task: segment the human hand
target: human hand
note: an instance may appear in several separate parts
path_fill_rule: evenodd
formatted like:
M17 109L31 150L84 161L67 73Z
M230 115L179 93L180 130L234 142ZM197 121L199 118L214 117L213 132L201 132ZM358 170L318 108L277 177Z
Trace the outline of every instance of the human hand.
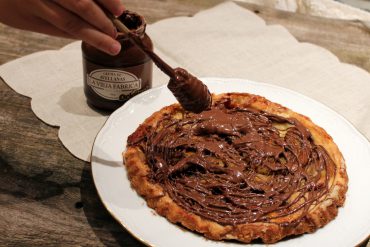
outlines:
M120 0L27 0L0 0L0 21L10 26L22 29L58 36L70 38L80 39L101 50L112 55L118 54L121 48L120 43L115 40L116 34L116 30L112 23L99 6L99 4L116 16L120 16L125 9Z

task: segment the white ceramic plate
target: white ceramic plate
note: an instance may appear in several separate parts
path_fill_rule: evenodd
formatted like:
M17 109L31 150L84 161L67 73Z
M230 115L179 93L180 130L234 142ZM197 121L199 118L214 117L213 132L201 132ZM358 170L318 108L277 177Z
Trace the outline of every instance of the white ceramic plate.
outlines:
M113 217L138 239L150 246L163 247L173 246L182 247L195 246L199 247L220 246L242 246L237 243L211 241L189 231L185 231L177 226L170 223L164 218L155 214L153 210L148 207L143 199L131 188L122 159L121 153L125 149L127 137L148 117L154 112L169 104L174 103L175 99L166 87L160 87L152 89L133 98L111 115L97 136L95 142L92 153L92 171L95 184L102 201ZM205 78L201 79L213 93L232 92L246 92L261 95L274 102L279 103L295 111L310 117L317 124L322 127L331 135L343 154L346 161L349 180L349 185L345 206L339 209L339 215L326 226L312 234L305 234L299 237L279 242L275 246L354 246L364 240L370 233L370 143L345 119L329 108L307 97L290 90L267 84L259 83L238 79Z

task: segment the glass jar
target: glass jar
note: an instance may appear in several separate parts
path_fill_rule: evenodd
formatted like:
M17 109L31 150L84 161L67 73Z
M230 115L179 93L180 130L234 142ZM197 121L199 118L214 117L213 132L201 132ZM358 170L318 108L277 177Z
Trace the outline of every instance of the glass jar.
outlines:
M130 98L152 87L152 73L153 65L152 60L123 33L118 32L117 40L119 41L122 47L120 52L117 56L112 56L101 51L84 42L82 44L84 83L84 92L89 105L99 109L111 111L116 109L122 105ZM145 45L151 50L153 50L153 45L149 37L145 32L146 24L145 19L141 16L134 12L129 11L125 11L119 18L134 34L140 37Z

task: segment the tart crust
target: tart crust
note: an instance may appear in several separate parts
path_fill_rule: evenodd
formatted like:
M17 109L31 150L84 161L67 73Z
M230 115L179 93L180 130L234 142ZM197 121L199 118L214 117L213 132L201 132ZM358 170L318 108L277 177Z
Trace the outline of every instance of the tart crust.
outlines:
M231 99L232 104L236 106L249 107L287 118L295 118L309 130L316 145L320 145L325 148L327 152L336 165L335 175L329 178L329 189L326 195L320 198L319 202L310 206L305 216L300 220L298 224L290 224L296 214L289 215L289 219L279 218L274 222L262 222L246 223L235 225L222 225L216 222L204 218L186 210L175 203L160 185L149 179L150 169L146 160L145 153L136 145L129 145L123 155L126 168L131 185L146 201L148 206L152 208L160 215L167 218L171 223L180 224L192 231L200 233L206 237L213 240L235 240L246 243L259 239L266 243L274 243L288 236L314 232L318 228L322 227L335 218L338 212L338 208L344 204L347 187L348 179L345 167L345 161L340 151L330 135L322 128L316 125L307 117L291 110L279 104L272 102L261 96L245 93L224 93L226 94L212 95L213 103L218 102L226 98ZM161 109L145 120L129 138L129 143L135 140L139 140L147 133L148 127L155 127L165 114L174 114L184 111L179 104L174 104Z

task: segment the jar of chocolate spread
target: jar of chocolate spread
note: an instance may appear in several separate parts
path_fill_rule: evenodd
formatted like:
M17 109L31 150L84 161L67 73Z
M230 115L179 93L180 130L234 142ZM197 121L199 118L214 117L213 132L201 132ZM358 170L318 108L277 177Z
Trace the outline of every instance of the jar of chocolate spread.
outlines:
M89 105L103 110L114 110L121 106L130 98L152 87L152 62L150 58L128 38L128 36L122 33L118 33L117 39L121 44L122 48L118 55L112 56L101 51L82 41L84 84L84 91ZM151 50L153 50L153 45L150 39L145 32L146 24L145 19L136 13L129 11L125 11L119 18L131 31L133 35L140 37L145 45Z

